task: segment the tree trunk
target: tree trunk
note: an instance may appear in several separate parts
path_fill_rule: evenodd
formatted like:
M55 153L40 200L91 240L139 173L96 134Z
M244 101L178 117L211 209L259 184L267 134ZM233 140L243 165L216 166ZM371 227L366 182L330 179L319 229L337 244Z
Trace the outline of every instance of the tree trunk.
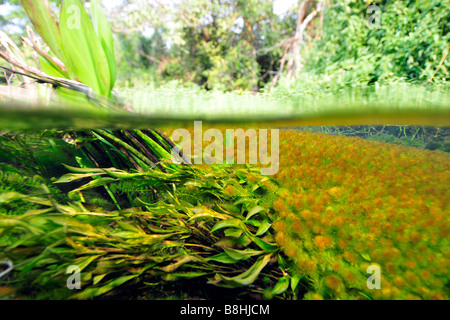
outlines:
M323 3L320 2L316 4L316 8L306 16L313 3L312 0L301 1L298 11L296 30L294 34L289 40L285 46L284 54L280 61L280 67L279 71L272 81L272 88L277 84L283 73L284 69L286 69L286 77L289 79L297 78L303 66L301 59L301 55L300 51L303 44L305 30L318 13L322 11L323 7Z

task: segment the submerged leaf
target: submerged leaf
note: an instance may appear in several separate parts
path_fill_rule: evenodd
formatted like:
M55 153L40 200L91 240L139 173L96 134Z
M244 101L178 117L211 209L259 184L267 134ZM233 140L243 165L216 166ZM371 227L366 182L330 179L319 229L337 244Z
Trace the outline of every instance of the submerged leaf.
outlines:
M105 177L106 178L102 178L96 179L78 188L71 191L71 192L75 192L87 189L95 188L101 186L108 184L114 181L116 181L116 179Z
M185 256L178 257L176 262L167 266L160 268L160 270L161 270L168 273L172 272L176 270L184 264L188 263L189 262L195 261L198 259L194 257L189 255L183 255Z
M290 282L292 291L295 291L302 277L300 275L296 274L291 277L291 281Z
M108 61L109 70L110 74L110 90L112 90L116 79L117 70L114 52L113 36L110 27L100 3L98 0L91 0L91 9L92 17L94 28L100 41L103 48Z
M192 215L189 220L197 219L202 218L215 218L224 220L232 218L230 215L227 215L219 213L213 210L206 207L195 207L189 209L196 214Z
M257 237L252 237L251 240L259 247L263 250L268 252L272 252L278 249L279 248L278 245L269 243L262 239Z
M286 291L289 287L290 280L289 277L282 277L282 278L278 280L278 281L272 289L265 291L265 296L270 299L274 296L277 295L281 294Z
M275 295L276 295L280 294L284 292L288 289L289 285L290 282L289 277L282 277L277 283L272 290L272 294Z
M208 274L205 272L172 272L174 273L164 274L163 274L161 278L166 281L172 281L180 279L190 279L202 276Z
M261 224L258 229L256 233L256 236L258 236L262 235L267 232L272 225L266 218Z
M88 288L79 293L73 295L73 298L80 299L89 299L106 293L128 281L137 277L139 275L131 275L127 276L124 276L113 280L109 282L104 286L97 288L96 287L92 288Z
M71 174L66 174L62 176L53 183L68 183L77 180L89 177L97 176L101 174L97 173L91 173L79 174L75 174L69 173Z
M256 280L259 275L261 271L267 264L271 258L271 254L268 254L259 258L248 270L237 276L233 277L227 277L219 274L219 276L225 284L225 286L236 287L247 286L251 284ZM217 285L221 285L220 281Z
M218 254L208 258L208 261L216 261L222 263L229 264L233 264L238 262L238 260L236 260L229 256L227 253L223 252L223 253Z

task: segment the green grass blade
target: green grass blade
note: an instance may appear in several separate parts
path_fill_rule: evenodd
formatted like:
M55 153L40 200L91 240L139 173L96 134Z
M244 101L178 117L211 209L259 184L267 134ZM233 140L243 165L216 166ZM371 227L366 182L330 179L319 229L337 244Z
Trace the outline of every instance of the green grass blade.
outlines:
M109 68L106 56L99 39L95 31L90 19L79 0L67 0L63 2L61 9L60 24L61 38L64 39L63 44L63 48L68 60L71 62L68 71L71 76L75 75L81 82L89 86L96 92L106 96L110 96L110 75Z
M234 259L224 252L210 257L208 260L209 261L214 261L227 264L234 264L238 262L239 261Z
M70 78L68 74L51 61L46 59L46 58L39 56L38 57L40 66L42 71L48 75L55 77L61 78L65 78L69 79Z
M81 191L86 189L90 189L105 185L115 181L117 180L112 178L106 177L108 178L101 178L93 180L86 184L78 188L73 190L72 192L76 192Z
M105 285L99 288L89 288L81 292L74 295L73 298L80 299L90 299L92 298L106 293L128 281L137 277L139 275L131 275L127 276L123 276L119 278L113 280L109 282Z

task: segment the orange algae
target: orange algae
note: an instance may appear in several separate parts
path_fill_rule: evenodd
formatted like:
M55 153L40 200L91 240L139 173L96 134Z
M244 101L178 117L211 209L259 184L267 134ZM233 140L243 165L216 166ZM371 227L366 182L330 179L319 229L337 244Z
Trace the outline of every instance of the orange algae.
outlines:
M450 223L449 206L450 156L440 151L429 151L351 137L337 136L293 130L282 130L280 134L280 169L276 177L281 187L290 192L275 200L273 209L286 228L279 228L279 224L274 224L274 228L278 233L276 239L281 241L301 273L307 275L315 285L305 297L350 298L363 298L358 292L376 299L449 299L448 292L450 256L448 238ZM381 270L381 290L369 290L366 285L366 280L371 274L365 272L370 264L379 265ZM293 257L292 243L299 238L303 239L297 258ZM310 263L316 265L312 269Z

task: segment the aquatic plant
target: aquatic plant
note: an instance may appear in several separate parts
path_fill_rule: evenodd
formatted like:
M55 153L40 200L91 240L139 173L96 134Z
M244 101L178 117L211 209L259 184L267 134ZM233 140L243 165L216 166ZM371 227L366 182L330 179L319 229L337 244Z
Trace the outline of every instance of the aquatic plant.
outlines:
M249 286L260 280L261 271L269 264L278 261L278 246L274 244L270 229L271 224L267 208L263 206L263 189L267 187L266 179L252 173L252 169L233 171L222 168L213 172L199 171L192 166L172 164L169 160L174 143L160 130L121 130L93 129L92 130L66 131L50 130L45 132L45 145L57 150L56 141L68 143L71 153L69 161L77 166L66 166L64 170L72 171L53 182L60 184L69 184L70 191L62 201L54 197L45 183L49 184L48 166L27 143L12 147L12 151L27 154L39 171L45 175L38 194L14 188L0 195L1 258L14 262L14 272L4 283L13 282L18 294L38 298L90 298L106 294L116 287L132 281L140 286L155 278L164 280L185 279L208 276L210 284L232 288ZM4 34L2 58L21 71L6 69L54 85L58 98L79 105L84 102L109 109L121 104L111 96L111 92L115 77L113 56L109 28L97 2L92 3L93 25L79 0L66 1L62 4L59 24L54 21L48 1L22 1L34 26L55 56L48 55L29 31L30 39L26 40L40 56L41 70L30 68L16 58L20 54ZM285 293L289 279L284 273L278 285L277 269L274 275L268 272L266 281L250 290L271 295ZM77 266L83 274L82 280L90 286L74 295L65 285L65 273L69 266ZM17 206L17 202L33 204L12 215L8 207ZM77 26L70 26L78 21L68 14L70 8L77 8L81 16ZM254 176L250 185L246 180L246 176ZM81 45L74 50L76 43Z
M91 19L80 1L76 0L64 1L61 5L59 15L59 22L56 21L48 1L22 0L22 4L30 20L49 50L45 49L31 29L28 29L28 38L23 39L36 53L39 57L38 69L28 66L24 60L19 49L4 33L0 33L0 57L10 64L12 69L1 67L6 70L35 79L40 83L47 83L52 85L54 91L51 97L60 103L77 108L86 108L86 105L99 109L105 109L111 112L120 108L124 111L127 107L113 94L113 89L116 78L116 64L114 54L112 33L99 1L91 1ZM109 147L115 148L128 162L128 168L135 168L141 170L146 167L159 166L157 162L166 160L170 155L173 144L167 137L157 130L129 130L115 131L98 129L84 135L92 136L99 141L97 145L89 145L98 153L100 149L115 164L115 159L108 152ZM81 149L80 153L85 154L83 166L96 167L95 155L90 154L94 151Z
M161 130L117 130L93 129L73 131L48 131L49 141L64 141L70 148L72 165L64 166L64 175L53 181L69 192L60 199L57 192L51 193L49 167L26 145L19 146L21 158L31 160L32 166L24 169L32 178L28 184L16 183L19 175L10 164L2 167L13 171L1 174L0 215L0 258L13 260L15 269L4 282L18 288L18 295L42 298L82 298L103 297L120 286L119 293L133 286L144 290L165 287L160 280L199 279L228 288L245 287L244 293L256 292L268 298L283 294L287 297L303 297L299 284L308 291L304 297L308 299L385 298L448 298L448 211L446 182L449 177L448 156L437 152L429 153L357 139L291 132L282 135L280 170L276 178L281 184L281 190L269 178L260 176L247 166L219 166L211 168L171 164L167 160L174 145ZM30 69L15 58L21 55L4 35L2 57L23 74L54 85L60 99L80 101L109 109L122 104L113 98L114 67L108 33L95 4L92 24L80 1L63 2L59 25L53 19L47 1L23 1L34 25L55 56L42 53L31 32L29 42L40 55L41 70ZM66 269L75 264L82 270L82 282L90 287L74 294L65 287ZM373 291L366 288L367 266L377 263L382 269L382 289ZM68 27L68 4L76 6L82 12L83 28L75 30ZM82 50L71 55L75 42L80 42ZM31 170L37 168L44 177L32 177ZM93 50L85 61L78 53ZM17 150L13 148L4 152L14 158ZM437 98L444 112L446 99ZM438 113L429 119L444 118ZM48 142L54 150L61 147ZM66 88L82 94L69 93Z
M344 299L409 299L413 298L438 299L447 297L446 288L449 280L444 267L449 265L448 238L449 223L448 216L449 208L446 200L449 195L447 183L450 173L450 158L448 154L438 151L429 151L367 140L357 137L333 136L296 130L282 130L280 134L280 171L273 177L280 185L273 202L275 238L287 258L295 267L287 272L301 276L301 283L309 288L305 298ZM380 265L382 276L382 290L369 290L366 283L370 275L367 271L369 265ZM209 142L203 142L202 148Z
M285 190L272 206L278 215L273 225L277 232L276 239L285 253L293 260L299 273L308 277L309 293L305 298L346 299L360 298L381 299L448 299L448 270L450 259L448 248L449 216L449 199L450 156L437 150L433 152L356 138L290 130L281 134L280 151L280 170L275 178ZM368 278L367 267L373 264L381 267L381 290L369 290L366 284Z
M278 267L272 263L278 259L278 250L270 230L271 224L264 198L254 192L256 185L270 195L254 169L226 170L213 169L207 173L190 166L164 166L164 172L152 169L141 172L128 172L114 168L88 168L66 167L72 172L60 177L55 183L73 183L84 181L82 185L69 193L79 196L65 204L57 203L48 192L41 191L42 196L30 195L12 191L0 195L1 259L8 259L14 262L14 272L10 279L21 294L36 298L71 298L85 299L105 294L126 282L139 286L141 295L146 282L163 286L164 281L202 277L217 286L232 288L254 285L250 291L262 293L280 279ZM98 189L107 185L119 201L124 180L134 184L134 198L128 193L123 196L132 202L126 209L107 211L83 195L88 189ZM81 273L82 290L75 293L65 286L67 268L72 265L79 266ZM33 203L35 207L19 215L12 215L4 211L5 206L18 201ZM150 202L144 198L148 190L138 193L144 186L154 191L155 198ZM235 180L235 176L253 176L251 184L245 180ZM262 275L270 279L269 283L261 282ZM236 192L228 192L231 185ZM276 293L285 292L278 287Z

